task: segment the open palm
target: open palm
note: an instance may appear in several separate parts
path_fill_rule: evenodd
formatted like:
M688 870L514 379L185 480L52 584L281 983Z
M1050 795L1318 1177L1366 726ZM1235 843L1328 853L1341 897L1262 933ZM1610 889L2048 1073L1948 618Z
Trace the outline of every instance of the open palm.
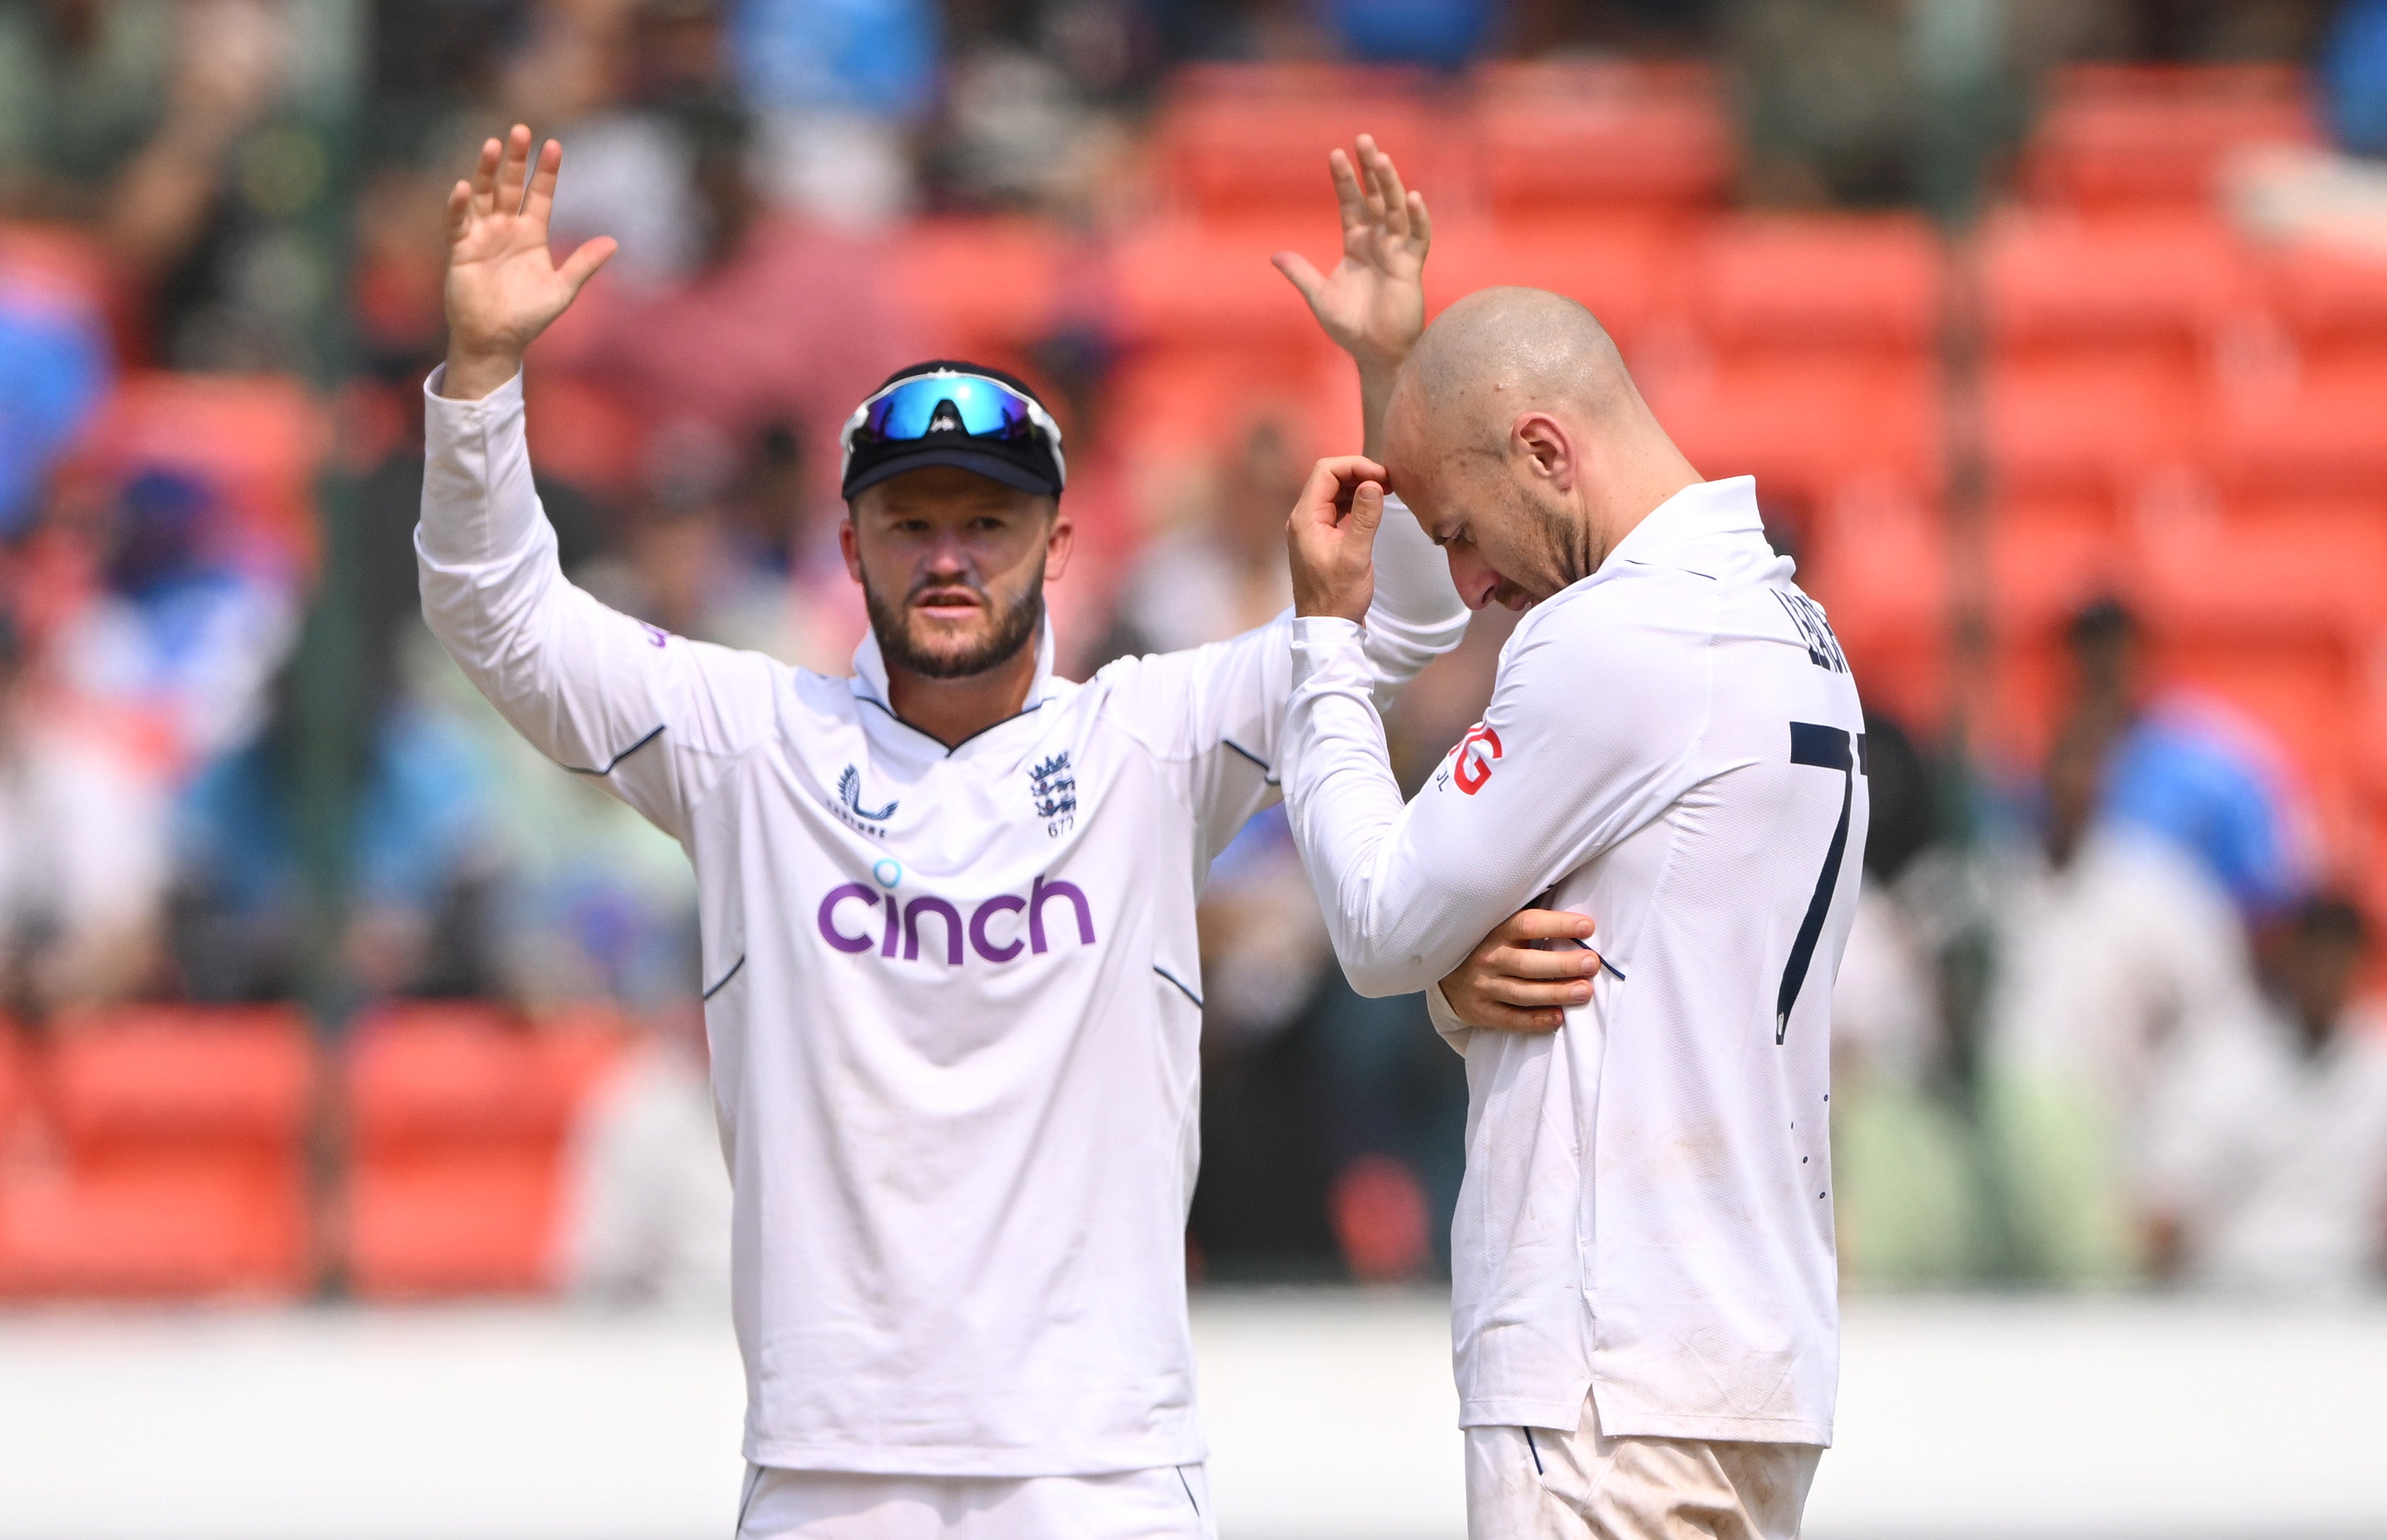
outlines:
M1272 261L1300 291L1329 336L1366 366L1398 366L1423 329L1425 306L1421 274L1433 233L1422 195L1405 190L1393 161L1367 134L1358 137L1357 168L1339 147L1330 155L1330 167L1341 211L1344 254L1332 271L1322 275L1296 252L1277 252Z
M444 285L452 364L458 358L518 362L524 349L566 307L617 246L611 237L587 240L559 266L548 247L549 219L562 158L562 145L551 139L542 146L533 169L530 129L516 124L504 142L486 140L474 176L452 188L448 206L448 263Z

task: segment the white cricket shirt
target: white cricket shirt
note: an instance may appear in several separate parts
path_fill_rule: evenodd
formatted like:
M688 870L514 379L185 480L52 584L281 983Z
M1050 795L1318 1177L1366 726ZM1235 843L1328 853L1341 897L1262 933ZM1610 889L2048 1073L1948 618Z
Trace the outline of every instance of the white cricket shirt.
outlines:
M1026 710L950 750L892 716L877 646L865 642L852 678L827 678L753 654L684 640L613 612L565 581L530 481L519 380L478 403L443 400L427 386L427 477L417 540L425 617L467 674L528 739L566 766L596 776L685 846L698 877L714 1092L733 1187L733 1311L750 1389L745 1456L762 1466L891 1473L1008 1476L1096 1473L1201 1461L1184 1284L1183 1229L1196 1166L1199 998L1195 903L1211 858L1277 790L1272 770L1291 681L1290 618L1218 645L1114 663L1082 687L1053 675L1048 632ZM1438 553L1408 518L1389 521L1363 670L1387 688L1460 638L1467 619Z
M1598 570L1528 612L1504 650L1486 716L1406 808L1389 768L1357 625L1327 618L1295 622L1296 679L1282 761L1293 826L1352 982L1370 995L1429 989L1506 916L1535 901L1592 915L1606 968L1557 1034L1467 1031L1433 993L1438 1021L1465 1054L1471 1095L1465 1176L1453 1231L1455 1357L1464 1424L1576 1428L1587 1389L1608 1434L1828 1444L1837 1379L1836 1275L1827 1140L1829 995L1853 913L1867 820L1860 701L1836 638L1763 539L1751 480L1742 478L1686 487L1647 517Z

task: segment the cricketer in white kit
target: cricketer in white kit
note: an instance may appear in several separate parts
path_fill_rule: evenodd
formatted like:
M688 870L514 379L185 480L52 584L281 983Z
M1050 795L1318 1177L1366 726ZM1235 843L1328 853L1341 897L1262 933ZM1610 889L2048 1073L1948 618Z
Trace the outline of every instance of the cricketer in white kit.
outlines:
M1539 290L1491 290L1459 300L1428 330L1399 377L1386 427L1388 477L1447 552L1462 597L1529 609L1504 650L1486 715L1406 807L1389 767L1359 625L1376 488L1362 486L1348 514L1312 498L1294 513L1296 681L1282 759L1292 824L1347 974L1364 994L1437 989L1435 1020L1465 1055L1471 1093L1465 1176L1453 1229L1455 1353L1473 1535L1791 1536L1832 1421L1838 1349L1827 1128L1830 992L1852 915L1868 818L1859 696L1827 622L1764 539L1751 480L1703 481L1663 435L1589 311ZM1519 938L1585 939L1597 922L1597 950L1522 951ZM1477 949L1475 940L1529 904L1568 915L1526 915ZM1484 961L1520 988L1485 993Z
M1211 1534L1185 1295L1183 1230L1196 1168L1200 971L1194 908L1210 860L1278 790L1273 768L1293 669L1290 616L1223 644L1113 663L1082 686L1055 675L1040 591L1068 554L1059 431L1024 385L975 365L928 365L893 377L848 424L846 553L873 612L851 679L826 677L640 625L568 584L531 483L518 367L523 350L610 253L600 241L551 266L544 227L562 153L517 126L450 197L449 361L426 387L428 471L417 542L425 617L461 667L517 728L560 764L596 777L684 844L698 875L714 1090L734 1191L733 1312L749 1388L742 1536L1192 1536ZM1366 193L1337 152L1347 254L1332 279L1304 285L1332 333L1364 343L1374 305L1416 335L1424 234L1390 234L1381 214L1392 170L1362 142ZM1359 670L1386 693L1461 637L1468 615L1423 533L1401 515L1384 539Z

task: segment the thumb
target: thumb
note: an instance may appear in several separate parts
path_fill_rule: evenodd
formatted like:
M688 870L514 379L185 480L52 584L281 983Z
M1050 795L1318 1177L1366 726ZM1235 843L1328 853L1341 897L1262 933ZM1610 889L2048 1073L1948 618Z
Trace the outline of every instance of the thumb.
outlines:
M1297 253L1290 251L1281 251L1271 255L1271 262L1294 285L1313 309L1319 304L1325 282L1323 277L1308 260Z
M610 236L597 236L583 243L565 260L559 271L575 296L618 249L618 242Z
M1362 481L1354 491L1347 527L1352 532L1362 536L1372 536L1382 521L1384 510L1384 493L1381 485L1373 480Z

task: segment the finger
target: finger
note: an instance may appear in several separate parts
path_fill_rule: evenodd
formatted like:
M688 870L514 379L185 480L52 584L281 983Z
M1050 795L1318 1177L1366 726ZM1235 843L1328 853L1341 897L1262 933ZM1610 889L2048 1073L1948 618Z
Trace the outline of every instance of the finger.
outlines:
M1319 304L1325 284L1324 278L1309 261L1295 252L1284 251L1272 254L1271 262L1296 288L1305 299L1314 308Z
M1596 924L1591 917L1572 911L1528 909L1513 915L1494 931L1494 937L1504 941L1561 940L1587 940L1596 931Z
M1367 223L1365 196L1350 158L1338 147L1330 152L1330 170L1336 194L1342 227L1347 232Z
M542 233L549 221L559 174L562 150L559 141L549 139L541 147L532 171L524 213Z
M1587 950L1542 951L1531 948L1500 946L1481 951L1473 961L1486 974L1538 979L1569 979L1591 978L1600 970L1598 954Z
M1372 163L1378 155L1373 139L1363 133L1358 138L1360 175L1359 181L1366 223L1371 227L1381 228L1384 222L1385 212L1382 189Z
M1409 216L1411 242L1421 258L1430 248L1433 234L1431 218L1421 193L1412 191L1408 194L1407 201Z
M1524 1009L1492 1002L1475 1003L1462 1017L1470 1026L1494 1030L1522 1032L1551 1032L1564 1025L1564 1013L1554 1009Z
M566 282L574 295L597 272L618 248L618 242L608 236L597 236L585 241L566 259L559 271L560 276Z
M1372 157L1379 194L1384 208L1384 225L1391 233L1405 239L1409 234L1408 212L1408 195L1401 181L1392 157L1377 148Z
M1522 1008L1536 1009L1567 1008L1585 1003L1591 998L1593 987L1588 980L1563 980L1545 981L1493 977L1479 978L1473 993L1480 998Z
M502 154L502 146L499 139L492 137L484 142L472 181L472 184L476 211L484 214L494 212L496 206L496 178Z
M527 125L515 124L509 133L499 170L497 192L498 209L503 213L517 214L521 211L525 193L531 137Z
M1361 455L1326 457L1319 461L1314 474L1322 473L1329 474L1338 489L1349 487L1360 482L1372 480L1383 485L1388 479L1385 468L1379 462Z
M462 236L471 224L474 207L474 196L472 182L461 178L450 190L447 207L447 229L451 244Z

